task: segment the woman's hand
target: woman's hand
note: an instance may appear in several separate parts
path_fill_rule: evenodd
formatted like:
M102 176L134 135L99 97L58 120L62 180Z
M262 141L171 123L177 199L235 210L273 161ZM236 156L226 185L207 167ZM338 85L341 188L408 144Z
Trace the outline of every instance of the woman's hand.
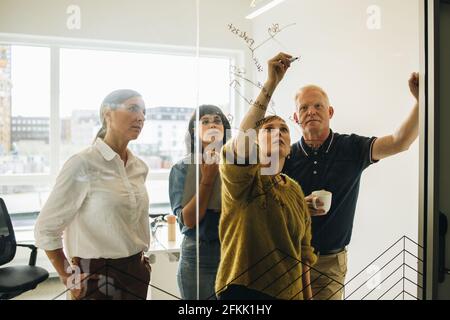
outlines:
M211 164L202 163L201 166L201 172L202 176L201 180L201 184L211 185L214 184L217 175L219 171L219 166L217 163Z
M85 273L80 273L74 272L73 274L65 276L60 277L66 288L70 290L71 295L73 299L79 300L86 296L88 285L88 281L91 280L98 279L98 276Z
M206 159L200 163L201 178L199 187L198 185L199 199L199 210L198 221L196 213L197 203L197 198L195 194L182 210L184 225L189 228L192 229L205 217L209 201L213 192L215 191L213 187L218 173L219 173L219 158L218 153L211 150L205 151Z
M66 288L70 290L73 299L79 299L83 298L87 291L87 276L89 279L99 279L97 275L82 273L80 267L76 265L71 265L67 259L64 252L62 248L54 250L47 250L45 251L48 257Z
M213 150L204 151L207 153L205 158L200 167L201 171L201 183L203 184L210 185L214 184L217 175L219 171L219 154Z
M291 64L290 60L292 57L291 55L284 53L280 53L268 61L268 82L276 86L280 83L287 71Z
M419 73L415 72L413 73L412 73L408 83L409 83L409 86L411 94L412 94L417 101L419 98Z

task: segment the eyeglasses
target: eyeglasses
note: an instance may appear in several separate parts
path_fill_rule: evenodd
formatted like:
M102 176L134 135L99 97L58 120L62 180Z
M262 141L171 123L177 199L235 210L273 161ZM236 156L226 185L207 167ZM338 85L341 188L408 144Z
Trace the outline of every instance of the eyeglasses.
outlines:
M125 106L123 106L123 109L127 111L135 113L140 112L142 112L144 115L145 117L146 113L146 109L138 105L134 104L133 105Z
M216 125L223 125L223 122L221 118L219 116L218 118L210 119L205 118L200 120L200 123L203 125L215 124Z
M145 119L146 113L146 108L136 104L127 105L123 104L118 104L113 106L110 105L109 107L113 110L123 110L132 113L139 113L139 112L143 114Z

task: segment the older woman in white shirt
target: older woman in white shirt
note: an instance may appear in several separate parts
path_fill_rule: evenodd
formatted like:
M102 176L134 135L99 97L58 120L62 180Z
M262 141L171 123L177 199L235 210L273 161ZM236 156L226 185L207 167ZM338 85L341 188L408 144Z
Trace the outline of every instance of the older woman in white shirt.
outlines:
M144 162L132 154L127 147L129 141L137 139L143 127L145 119L145 104L140 94L132 90L117 90L108 95L103 101L100 112L102 126L93 145L70 158L65 164L47 201L40 213L35 226L36 245L45 250L61 279L70 291L73 299L146 299L150 277L150 265L142 253L148 249L150 240L148 211L149 201L145 185L148 168ZM71 259L70 264L67 257Z

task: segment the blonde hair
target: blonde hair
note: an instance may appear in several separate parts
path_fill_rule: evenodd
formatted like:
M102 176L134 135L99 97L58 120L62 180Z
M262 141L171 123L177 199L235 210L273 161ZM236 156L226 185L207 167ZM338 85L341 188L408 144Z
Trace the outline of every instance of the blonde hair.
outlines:
M330 101L328 96L324 89L319 86L311 84L312 85L307 85L302 87L298 90L296 95L295 97L295 101L297 109L298 109L299 106L298 101L299 96L303 94L306 91L316 91L320 93L325 99L327 104L325 107L329 107L330 105Z

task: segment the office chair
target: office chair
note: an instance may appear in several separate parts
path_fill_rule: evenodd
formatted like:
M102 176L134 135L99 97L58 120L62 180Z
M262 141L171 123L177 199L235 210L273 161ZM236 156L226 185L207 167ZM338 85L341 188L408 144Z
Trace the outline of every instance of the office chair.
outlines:
M0 198L0 266L4 265L13 260L16 252L16 247L25 247L31 249L31 252L28 265L15 266L9 267L0 267L0 300L11 299L27 291L34 289L40 283L44 281L49 277L49 273L44 269L36 266L37 249L34 245L16 244L15 236L10 217L5 204L2 198Z

